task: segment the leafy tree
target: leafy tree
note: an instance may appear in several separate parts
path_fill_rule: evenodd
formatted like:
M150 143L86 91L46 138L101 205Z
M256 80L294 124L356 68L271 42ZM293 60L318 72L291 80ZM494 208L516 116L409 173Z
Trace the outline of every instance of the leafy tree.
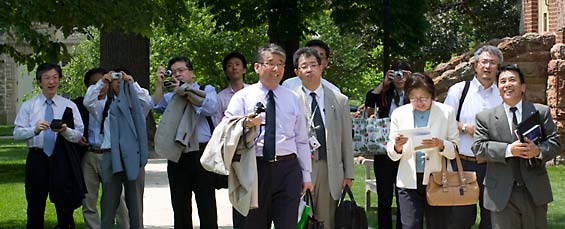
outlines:
M309 17L321 11L325 8L325 2L302 0L270 0L266 1L256 0L237 1L225 0L198 0L197 5L208 8L212 14L216 23L216 28L220 30L239 31L243 28L255 28L262 27L266 22L269 42L281 45L287 53L292 53L298 49L301 36L308 26L306 22ZM291 58L287 58L285 69L285 78L293 75L293 66Z
M459 53L466 52L475 45L496 38L519 35L519 22L521 10L521 1L517 0L476 0L468 1L446 0L435 0L431 3L435 5L434 9L426 13L426 17L432 26L426 36L428 41L426 46L422 48L425 58L435 64L449 60L453 53Z
M47 61L56 62L69 57L69 51L61 41L52 39L52 36L61 37L67 37L75 32L84 33L91 27L99 28L102 32L115 30L129 32L146 36L151 35L151 24L165 25L168 31L175 31L176 22L183 21L189 13L184 1L168 0L119 0L79 1L69 0L47 1L33 1L5 0L0 3L0 34L7 38L10 42L0 44L0 53L6 53L13 57L18 63L26 64L29 70L34 69L37 64ZM23 49L24 43L32 47L31 51Z

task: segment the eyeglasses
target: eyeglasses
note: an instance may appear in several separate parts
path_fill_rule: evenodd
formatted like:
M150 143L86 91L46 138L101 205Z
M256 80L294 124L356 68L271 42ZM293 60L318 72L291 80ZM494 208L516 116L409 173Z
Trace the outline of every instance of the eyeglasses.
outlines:
M58 74L56 75L50 75L52 76L47 75L43 75L39 78L42 80L48 81L53 80L59 80L59 76Z
M189 69L187 68L177 68L179 69L175 69L170 72L174 75L177 73L181 74L185 71Z
M309 64L311 65L307 65L298 67L298 69L302 71L306 71L310 69L314 69L320 65L318 64Z
M497 62L493 60L489 60L483 59L484 60L480 60L479 63L480 65L485 67L490 64L492 66L497 66L498 64Z
M284 64L280 64L264 63L258 63L262 65L268 69L274 69L276 67L279 69L283 68L286 65Z
M430 101L431 98L429 97L422 97L418 98L409 98L409 100L411 103L420 102L425 103L429 101Z

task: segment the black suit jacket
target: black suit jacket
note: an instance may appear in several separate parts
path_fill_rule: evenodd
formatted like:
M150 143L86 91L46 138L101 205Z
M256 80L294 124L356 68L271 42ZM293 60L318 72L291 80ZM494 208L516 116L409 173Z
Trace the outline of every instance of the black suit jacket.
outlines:
M50 183L50 201L66 208L76 209L82 205L82 201L86 192L86 188L81 167L81 158L80 151L78 149L79 145L68 141L63 137L58 134L55 145L54 152L55 152L52 156L50 168L51 172ZM63 123L67 124L67 128L74 128L74 121L72 109L67 107L62 117Z

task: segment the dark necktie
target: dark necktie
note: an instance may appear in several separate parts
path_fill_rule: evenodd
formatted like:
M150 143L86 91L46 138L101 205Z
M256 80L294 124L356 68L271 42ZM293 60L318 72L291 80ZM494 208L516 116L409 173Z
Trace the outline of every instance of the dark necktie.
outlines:
M313 120L317 139L321 146L318 149L318 159L321 160L326 160L327 156L326 139L325 127L322 118L319 106L318 105L316 98L316 93L311 91L310 96L312 96L311 110L313 115L314 115Z
M48 129L44 131L44 137L43 141L44 151L45 152L47 156L51 156L54 150L56 138L56 133L50 129ZM44 117L45 121L49 122L49 123L53 120L54 116L54 114L52 106L53 102L50 98L45 101L46 105L45 115Z
M269 89L268 96L266 112L266 124L264 138L263 156L265 160L273 160L275 155L275 146L276 124L276 116L275 101L273 91Z
M523 183L523 180L520 168L520 165L522 161L520 157L511 157L510 160L513 172L513 176L516 182L518 182ZM513 115L512 122L512 128L511 133L513 141L516 141L517 139L515 132L516 127L518 124L516 113L517 109L516 107L511 107L509 108Z
M516 107L511 107L509 108L513 115L512 122L512 128L511 130L514 142L516 140L517 140L516 134L515 133L516 127L518 124L516 113L517 109Z

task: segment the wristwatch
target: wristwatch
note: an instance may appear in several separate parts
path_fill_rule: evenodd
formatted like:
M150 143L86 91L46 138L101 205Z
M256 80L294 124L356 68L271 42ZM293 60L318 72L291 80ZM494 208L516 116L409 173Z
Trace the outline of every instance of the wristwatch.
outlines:
M466 126L464 123L462 126L462 132L463 134L466 133Z

